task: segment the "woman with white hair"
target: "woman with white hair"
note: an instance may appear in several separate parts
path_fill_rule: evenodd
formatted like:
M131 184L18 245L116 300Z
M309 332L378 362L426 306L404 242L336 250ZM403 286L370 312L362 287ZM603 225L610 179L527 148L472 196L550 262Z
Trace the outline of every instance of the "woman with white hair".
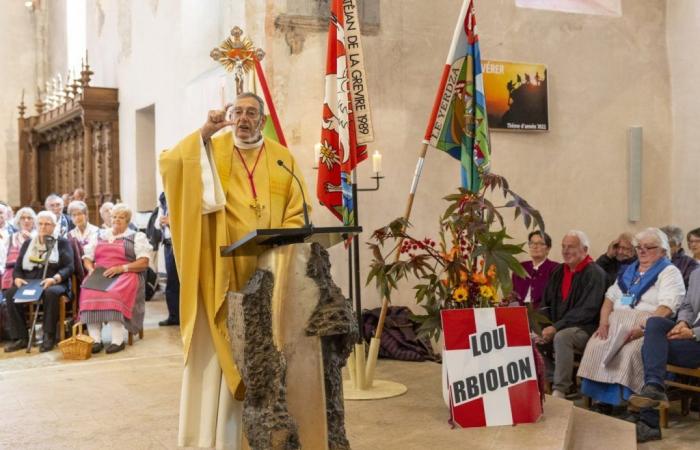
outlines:
M35 236L35 226L36 214L30 207L24 207L19 210L15 216L14 224L17 231L9 236L7 251L0 257L0 261L4 270L0 286L3 291L12 287L14 267L21 248L25 241Z
M88 216L88 206L82 201L77 201L73 200L68 206L68 213L76 227L68 232L68 236L74 238L83 248L96 239L99 231L99 227L89 223Z
M101 228L105 229L109 229L111 226L111 211L115 204L111 202L105 202L100 206L99 213L101 218L103 222Z
M111 209L111 227L100 233L96 241L87 245L83 259L89 275L98 267L105 269L103 275L108 278L119 277L106 291L87 288L84 284L80 293L80 320L87 324L89 334L94 340L92 352L96 353L102 350L102 323L108 323L111 328L111 343L106 349L106 353L114 353L125 349L124 336L125 328L134 333L142 329L145 310L145 272L149 265L152 249L145 234L127 228L133 212L126 204L118 203Z
M49 245L58 221L55 215L48 211L41 211L36 217L38 232L36 236L25 240L19 252L13 275L13 287L6 292L7 307L10 320L10 334L13 341L5 347L5 352L11 352L20 350L28 346L29 335L26 324L25 313L25 305L15 303L14 298L18 290L33 280L40 280L42 290L41 298L44 315L43 322L43 341L40 348L41 352L49 351L55 346L60 297L68 292L69 288L68 283L74 269L73 252L67 240L61 237L57 238L55 244Z
M642 339L647 319L652 316L669 317L675 313L685 294L685 288L681 272L670 262L670 248L666 235L657 228L648 228L635 235L634 244L638 260L626 268L608 290L601 310L598 328L587 344L577 375L582 378L581 390L583 394L603 404L599 408L604 412L612 412L612 405L619 405L633 393L640 393L644 383L644 373L641 354Z

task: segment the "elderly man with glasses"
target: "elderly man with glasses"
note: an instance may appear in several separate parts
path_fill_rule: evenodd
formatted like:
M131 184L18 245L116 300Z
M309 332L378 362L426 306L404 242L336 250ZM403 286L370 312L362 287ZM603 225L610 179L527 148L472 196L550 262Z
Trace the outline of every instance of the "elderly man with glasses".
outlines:
M257 267L257 256L235 253L233 258L221 258L219 247L236 241L255 228L298 228L304 225L303 183L294 181L291 171L301 177L300 171L288 149L275 141L261 136L266 120L263 100L253 93L241 93L228 111L210 111L203 127L186 137L172 149L160 154L160 169L169 208L169 223L177 269L180 276L180 321L185 357L178 443L183 446L240 448L243 385L234 361L227 335L225 291L241 291ZM233 127L232 132L223 128Z

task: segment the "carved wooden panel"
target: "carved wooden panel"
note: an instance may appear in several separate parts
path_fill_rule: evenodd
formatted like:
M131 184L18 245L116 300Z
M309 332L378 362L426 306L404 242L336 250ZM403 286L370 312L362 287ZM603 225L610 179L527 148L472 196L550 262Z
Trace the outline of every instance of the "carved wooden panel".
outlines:
M44 111L44 103L37 103L37 115L26 117L21 112L19 122L19 145L21 178L20 195L22 204L42 208L45 197L51 193L70 193L81 186L88 194L87 200L91 222L99 224L99 206L106 201L114 201L120 197L119 174L118 121L118 89L93 87L89 86L89 77L83 72L82 85L73 84L73 98L67 98L60 104Z

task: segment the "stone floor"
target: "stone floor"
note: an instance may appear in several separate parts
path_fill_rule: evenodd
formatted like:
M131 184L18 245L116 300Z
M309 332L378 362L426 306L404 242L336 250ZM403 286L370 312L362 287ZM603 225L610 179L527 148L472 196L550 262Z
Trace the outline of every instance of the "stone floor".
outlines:
M166 316L165 302L158 297L148 304L144 341L135 340L134 345L115 355L100 354L84 362L63 361L58 350L44 354L0 353L0 449L175 449L176 443L182 360L178 330L174 327L159 328L156 322ZM409 363L381 360L377 368L379 378L401 382L407 385L408 391L404 396L382 401L346 401L347 430L353 449L381 448L402 450L456 448L547 448L546 441L524 427L493 429L492 433L484 430L451 430L447 423L448 413L441 404L440 383L440 366L433 363ZM664 440L638 446L643 449L696 449L700 440L700 421L694 412L691 417L680 417L676 410L671 416L671 428L665 431ZM543 418L557 428L557 404L551 400L545 406L549 416ZM589 444L575 448L611 448L597 443L593 432L587 439Z

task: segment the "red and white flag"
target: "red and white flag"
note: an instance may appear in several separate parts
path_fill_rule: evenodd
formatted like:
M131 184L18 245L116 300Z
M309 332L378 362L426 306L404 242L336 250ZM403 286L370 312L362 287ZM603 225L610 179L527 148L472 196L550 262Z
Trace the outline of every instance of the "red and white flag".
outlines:
M542 413L535 361L533 354L526 308L520 307L478 308L445 310L441 312L444 335L445 351L443 362L447 373L446 381L449 394L449 403L453 420L462 427L476 427L506 425L535 422Z
M317 195L320 202L324 205L346 225L354 225L354 207L352 203L351 182L351 173L357 164L367 158L367 147L358 143L358 129L360 129L362 144L371 141L371 125L359 32L359 23L354 0L331 0L331 11L328 38L324 101L322 117L321 152L318 164ZM362 124L358 127L355 122L355 112L358 108L362 110L361 118ZM348 76L352 71L354 79L351 87Z

